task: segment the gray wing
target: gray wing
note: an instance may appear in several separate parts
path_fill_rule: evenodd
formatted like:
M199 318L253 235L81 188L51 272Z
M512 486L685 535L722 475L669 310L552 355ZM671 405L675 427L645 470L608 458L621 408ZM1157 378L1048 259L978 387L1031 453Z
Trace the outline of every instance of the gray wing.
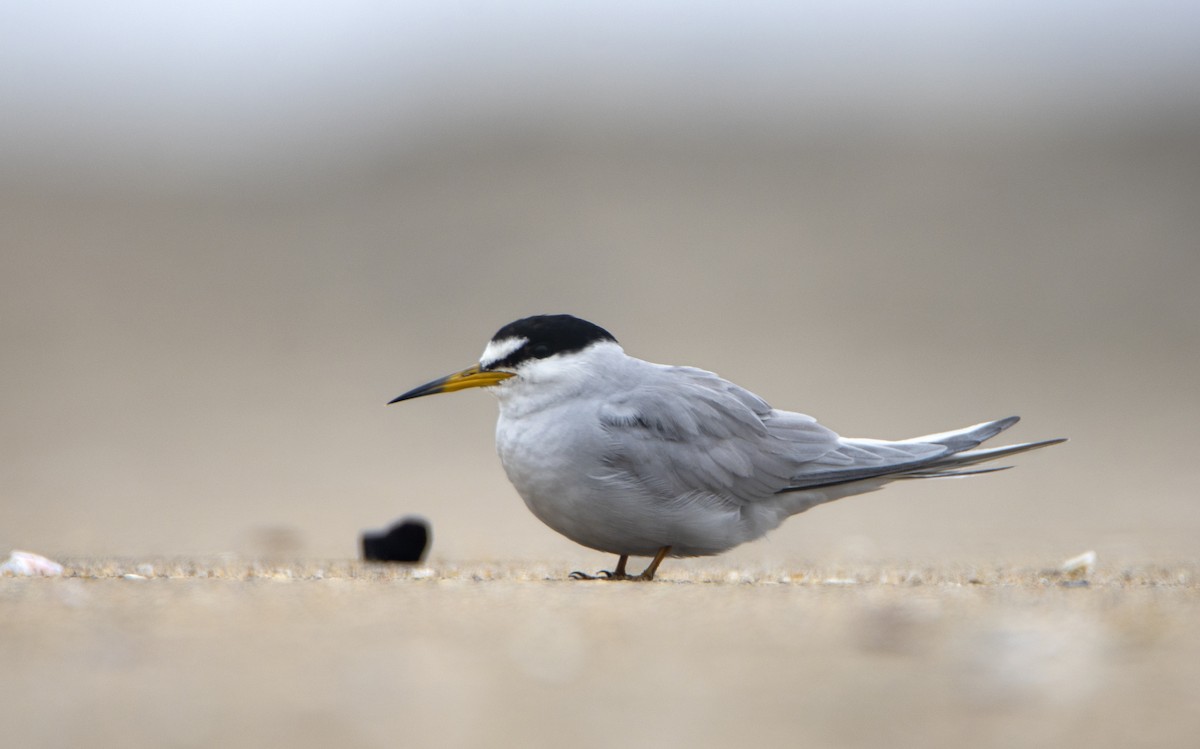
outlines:
M842 446L837 434L805 415L774 410L763 399L711 373L688 367L653 367L641 383L625 393L602 404L598 416L610 442L604 460L617 477L654 496L672 500L708 496L739 504L762 500L788 488L803 467L832 454Z
M806 498L790 510L796 513L814 504L878 488L893 479L965 475L999 468L966 469L976 464L1062 442L1058 439L987 449L972 449L1019 421L1013 416L957 430L898 441L842 438L806 415L773 409L757 396L709 372L693 368L650 365L647 376L627 392L602 404L598 415L609 442L604 459L615 478L646 494L668 500L690 501L706 497L734 504L747 504L780 494Z

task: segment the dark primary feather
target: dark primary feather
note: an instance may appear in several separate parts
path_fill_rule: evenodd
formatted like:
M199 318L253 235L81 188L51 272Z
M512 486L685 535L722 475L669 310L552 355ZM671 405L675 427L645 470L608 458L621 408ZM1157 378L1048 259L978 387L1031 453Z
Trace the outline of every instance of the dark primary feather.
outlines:
M837 452L858 449L877 458L856 459L844 467L827 468L811 467L796 476L783 491L796 491L840 484L894 474L904 474L917 469L925 469L926 477L933 476L927 472L934 467L950 467L968 465L965 461L952 457L993 437L1019 421L1019 417L1013 416L953 431L893 442L877 440L843 439L844 447Z

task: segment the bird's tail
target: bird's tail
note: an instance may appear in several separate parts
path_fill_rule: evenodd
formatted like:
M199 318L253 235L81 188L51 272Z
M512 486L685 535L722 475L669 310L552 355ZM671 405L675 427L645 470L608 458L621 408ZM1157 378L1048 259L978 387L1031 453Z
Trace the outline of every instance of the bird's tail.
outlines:
M983 442L997 435L1017 422L1020 418L1013 416L956 430L897 441L843 439L835 462L831 460L796 476L790 485L778 493L791 496L780 505L787 514L794 514L840 498L875 491L893 481L903 479L956 477L1004 470L1010 466L972 467L979 464L1066 441L1062 438L990 448L975 449Z
M948 448L951 453L911 469L894 473L897 478L931 478L960 476L1004 470L1012 466L1003 466L961 470L968 467L1067 441L1064 437L1060 438L981 449L973 449L983 442L995 436L1019 421L1019 417L1013 416L953 431L923 436L902 441L906 443L939 444Z

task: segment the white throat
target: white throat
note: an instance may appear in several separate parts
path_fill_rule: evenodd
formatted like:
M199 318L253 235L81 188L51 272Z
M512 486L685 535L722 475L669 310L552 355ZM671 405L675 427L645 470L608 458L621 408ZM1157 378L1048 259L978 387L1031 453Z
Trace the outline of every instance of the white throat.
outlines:
M534 359L523 362L517 370L517 376L503 382L491 389L500 401L502 415L515 417L578 399L585 394L598 388L602 392L610 392L619 388L624 368L636 360L630 359L615 342L602 341L593 344L583 351L557 355L544 359Z

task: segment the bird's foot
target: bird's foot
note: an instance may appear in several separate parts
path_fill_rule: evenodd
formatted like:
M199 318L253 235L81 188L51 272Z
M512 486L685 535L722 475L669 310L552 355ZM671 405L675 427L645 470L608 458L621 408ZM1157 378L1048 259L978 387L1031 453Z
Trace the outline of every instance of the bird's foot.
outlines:
M659 549L650 565L639 575L630 575L625 571L628 560L628 555L621 555L616 568L612 571L601 570L594 576L578 571L571 572L569 578L579 580L637 581L652 581L659 566L670 550L671 546L664 546Z
M601 570L594 575L590 575L586 573L579 571L572 572L569 577L576 580L593 580L616 581L650 581L654 579L653 573L649 574L644 573L639 575L630 575L624 572Z
M593 575L588 574L581 571L575 571L569 574L569 578L577 580L628 580L639 579L622 572L602 570Z
M625 580L632 579L626 572L626 567L628 559L628 555L620 555L616 568L612 571L602 570L593 576L579 571L572 572L569 578L579 580Z

